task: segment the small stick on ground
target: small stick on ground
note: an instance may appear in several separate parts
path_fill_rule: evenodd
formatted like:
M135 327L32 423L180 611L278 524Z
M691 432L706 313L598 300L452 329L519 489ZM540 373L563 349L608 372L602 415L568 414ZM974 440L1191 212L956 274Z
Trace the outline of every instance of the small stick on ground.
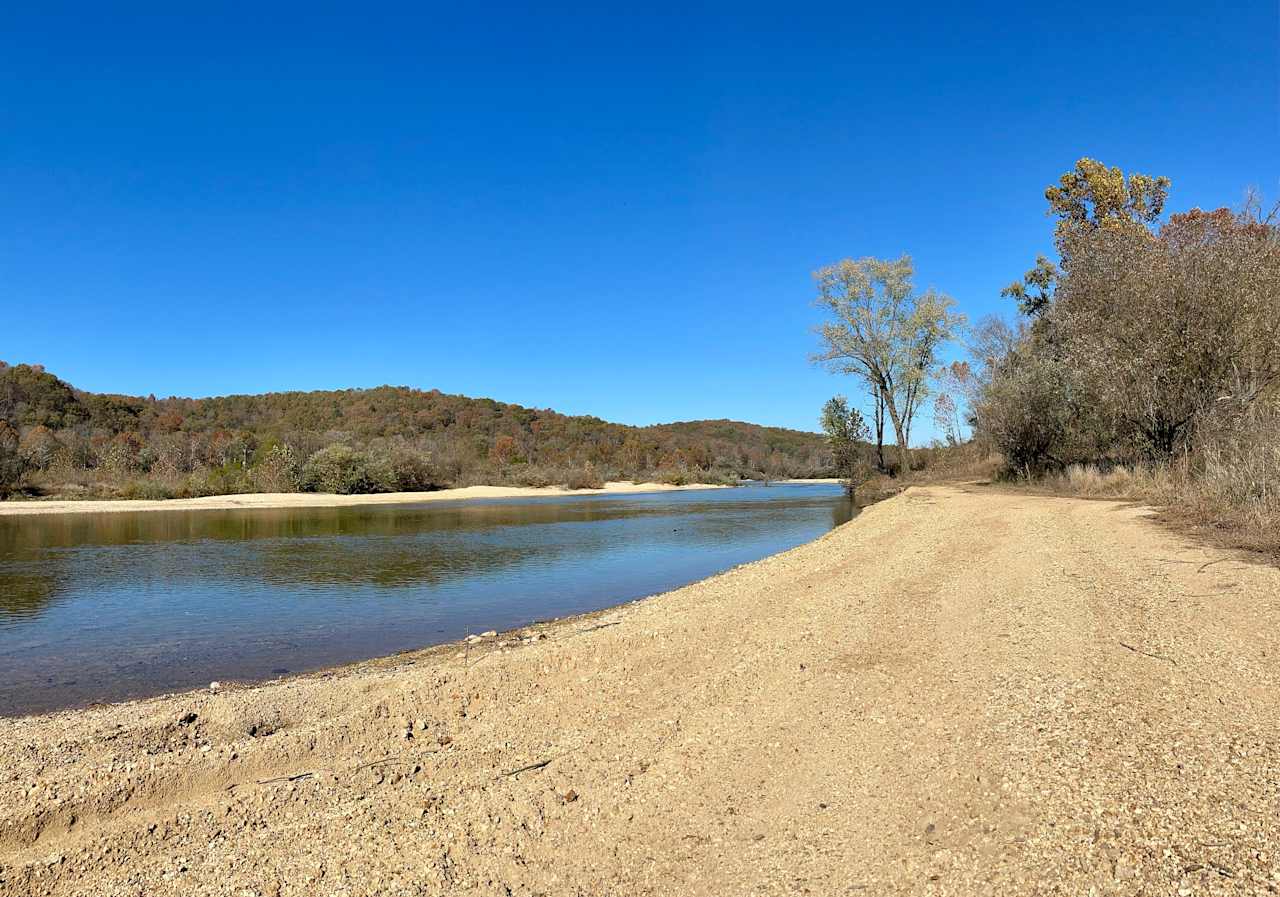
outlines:
M1214 863L1197 863L1184 868L1184 873L1190 873L1198 871L1212 871L1224 877L1234 877L1234 871L1224 866Z
M427 749L420 753L412 754L403 754L386 757L371 761L365 762L354 767L349 771L356 772L368 768L394 762L405 762L413 760L423 759L427 755L439 753L443 748L435 748L433 749Z
M1204 563L1198 568L1197 572L1202 572L1207 568L1216 564L1234 559L1229 557L1225 557Z
M299 780L316 775L314 771L308 771L300 773L275 777L261 780L257 780L256 784L261 785L282 782L290 782Z
M1176 661L1170 657L1146 651L1120 641L1119 644L1123 647L1132 652L1156 659L1164 660L1175 666L1177 665Z
M572 754L581 749L582 746L567 749L542 761L536 762L505 773L507 777L515 776L521 773L541 769L547 766L555 760Z
M544 768L552 762L555 758L550 758L507 772L505 775L509 777L515 776L524 772L533 771Z
M621 621L609 621L582 629L577 630L578 633L585 633L613 626L620 625Z

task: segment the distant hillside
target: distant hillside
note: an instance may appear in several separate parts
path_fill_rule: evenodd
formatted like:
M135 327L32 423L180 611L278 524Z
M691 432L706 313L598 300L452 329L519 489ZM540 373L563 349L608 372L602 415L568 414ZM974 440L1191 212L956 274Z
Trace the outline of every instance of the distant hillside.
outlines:
M24 482L44 491L64 493L187 495L243 491L368 491L488 483L587 485L604 479L725 480L741 477L809 477L829 474L830 455L821 435L726 420L698 421L636 427L493 401L403 387L243 395L201 399L135 397L84 392L35 366L0 364L0 453L10 443L24 470Z

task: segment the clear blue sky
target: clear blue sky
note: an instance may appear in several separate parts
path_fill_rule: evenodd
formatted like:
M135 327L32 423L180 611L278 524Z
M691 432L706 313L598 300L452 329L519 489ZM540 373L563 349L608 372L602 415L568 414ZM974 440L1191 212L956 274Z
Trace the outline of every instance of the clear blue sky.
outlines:
M639 4L634 12L601 12L602 5L328 4L20 4L6 10L0 46L0 360L38 362L84 389L165 396L406 383L636 423L721 416L813 430L820 402L852 386L812 367L812 270L846 256L914 254L920 282L950 292L972 318L1005 307L997 292L1050 247L1042 190L1081 155L1174 179L1171 207L1236 205L1249 185L1280 193L1280 16L1275 0L1209 6L1202 3L1031 4Z

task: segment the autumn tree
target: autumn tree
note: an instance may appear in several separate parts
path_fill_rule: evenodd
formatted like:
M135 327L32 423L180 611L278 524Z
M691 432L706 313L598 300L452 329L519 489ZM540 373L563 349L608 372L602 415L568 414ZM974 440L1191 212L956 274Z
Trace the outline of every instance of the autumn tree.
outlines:
M20 441L20 451L28 465L40 471L47 471L54 463L61 449L61 445L58 441L53 431L41 424L30 428L24 433Z
M1171 184L1169 177L1131 173L1127 177L1119 167L1108 167L1094 159L1086 157L1078 160L1073 169L1063 174L1056 185L1051 185L1045 192L1050 214L1056 217L1055 236L1061 252L1072 236L1100 230L1148 229L1161 215Z
M1170 189L1169 178L1125 173L1085 158L1045 191L1060 257L1058 266L1042 258L1020 283L1005 289L1032 323L1016 332L986 327L986 348L975 355L975 409L980 429L999 447L1013 467L1026 471L1084 461L1168 458L1177 448L1191 446L1194 433L1206 421L1219 428L1243 419L1263 395L1274 395L1280 382L1280 234L1274 214L1265 217L1255 201L1239 212L1194 210L1172 216L1157 229Z
M1135 173L1126 176L1122 170L1086 157L1079 159L1071 171L1065 173L1045 191L1049 214L1056 217L1055 240L1065 262L1070 257L1071 241L1086 237L1098 231L1138 233L1150 228L1162 213L1171 184L1168 178ZM1020 281L1015 281L1001 291L1001 295L1016 302L1021 313L1032 318L1042 318L1050 307L1061 272L1051 260L1041 254Z
M1221 210L1214 213L1193 212L1172 221L1156 235L1137 229L1101 230L1072 237L1072 255L1058 290L1055 317L1065 360L1081 375L1093 395L1114 420L1119 432L1133 437L1142 451L1164 458L1194 429L1196 420L1225 403L1244 410L1280 380L1280 241L1275 228L1262 225L1254 216Z
M818 329L824 347L814 358L835 372L852 374L862 379L874 395L880 395L894 430L900 467L904 473L910 469L909 438L911 419L924 396L936 348L951 339L963 319L953 310L954 300L932 289L919 293L912 282L914 267L909 255L893 260L869 258L843 261L814 273L819 293L816 303L827 311L831 318Z
M622 444L619 454L619 461L626 470L634 474L643 471L646 467L647 452L641 440L633 434L628 434Z
M509 435L502 435L497 438L491 448L489 454L490 460L499 465L505 465L513 463L518 454L518 447L515 439Z

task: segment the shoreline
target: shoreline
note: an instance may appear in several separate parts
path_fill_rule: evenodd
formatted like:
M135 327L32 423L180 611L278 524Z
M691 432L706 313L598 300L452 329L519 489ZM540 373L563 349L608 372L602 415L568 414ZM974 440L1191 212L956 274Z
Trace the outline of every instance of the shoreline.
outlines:
M0 725L79 720L87 715L110 714L192 701L358 679L369 675L408 674L421 664L455 665L460 659L464 669L478 664L490 654L506 654L516 649L617 625L628 613L736 575L749 568L765 565L813 548L861 519L858 513L852 519L794 547L752 560L666 590L579 613L533 620L505 630L486 630L459 638L265 678L228 678L203 686L112 700L94 701L27 713L0 714ZM139 505L113 509L120 511L166 510L181 503L189 510L221 510L250 508L313 507L318 508L403 503L448 499L464 501L518 497L536 498L612 494L621 495L736 488L717 484L636 484L626 481L608 481L604 488L572 490L562 486L536 487L472 486L432 491L349 495L326 493L249 493L188 499L132 500L124 499L31 501L19 504L84 505ZM221 505L189 503L244 498L268 500L298 498L320 500L277 505L269 502ZM770 480L768 485L840 484L839 478ZM895 493L859 509L862 513L904 493ZM74 509L54 508L45 513L81 513ZM6 506L0 501L0 517Z
M604 495L621 495L733 488L729 486L710 484L673 485L658 483L635 483L627 481L609 481L601 488L571 490L566 487L469 486L423 492L403 492L348 495L329 493L248 493L173 499L57 499L0 502L0 516L56 514L143 512L149 511L325 508L395 504L418 504L427 502ZM820 480L774 482L817 483L825 482Z
M0 890L17 896L152 893L159 897L224 894L539 893L687 894L781 892L799 880L813 893L919 893L923 881L952 893L1083 892L1104 878L1163 893L1213 890L1220 866L1251 886L1273 880L1269 853L1280 831L1262 785L1280 776L1275 724L1280 692L1270 621L1280 609L1280 573L1154 526L1145 510L1117 503L1012 495L939 485L910 488L808 543L650 598L490 635L284 678L0 721ZM1172 865L1155 850L1162 844L1197 845ZM1106 819L1106 853L1096 858L1099 819Z

